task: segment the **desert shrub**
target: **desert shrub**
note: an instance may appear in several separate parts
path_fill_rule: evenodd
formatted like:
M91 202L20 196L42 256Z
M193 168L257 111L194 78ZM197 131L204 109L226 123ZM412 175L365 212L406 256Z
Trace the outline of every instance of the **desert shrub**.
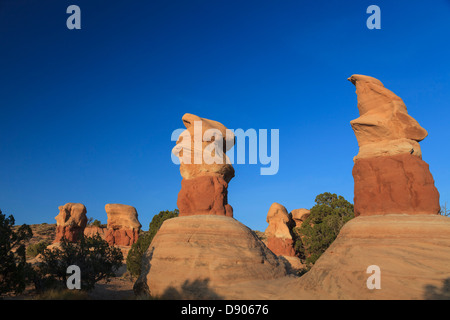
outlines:
M100 227L102 226L101 221L100 221L96 219L97 220L95 220L90 224L93 226L101 228Z
M40 241L39 243L31 244L27 247L26 252L27 256L33 258L42 253L50 243L49 243L45 241Z
M28 273L31 268L29 264L26 261L25 243L32 237L32 229L26 224L20 226L15 232L13 228L15 221L14 217L11 214L8 218L0 211L0 296L4 294L11 293L17 294L23 292L26 286Z
M310 215L299 228L295 228L296 235L295 248L301 258L308 266L313 265L322 254L331 244L336 238L344 224L354 217L354 212L353 205L342 197L327 192L317 196L315 200L316 204L310 211Z
M122 265L123 255L120 249L111 246L97 234L92 237L84 237L83 235L77 243L71 243L64 240L60 243L60 248L56 247L51 249L45 249L42 254L42 261L38 265L35 276L35 281L36 291L41 292L50 289L55 289L65 288L67 279L72 274L67 274L67 268L71 265L75 265L79 267L81 272L81 290L90 290L94 288L96 282L104 279L108 280L115 275L115 271Z
M171 211L162 211L158 214L154 216L149 226L149 231L139 237L138 241L134 244L132 246L128 254L126 264L127 262L127 269L132 276L139 276L141 272L141 265L142 257L147 250L151 242L165 220L175 217L177 217L179 213L178 209Z

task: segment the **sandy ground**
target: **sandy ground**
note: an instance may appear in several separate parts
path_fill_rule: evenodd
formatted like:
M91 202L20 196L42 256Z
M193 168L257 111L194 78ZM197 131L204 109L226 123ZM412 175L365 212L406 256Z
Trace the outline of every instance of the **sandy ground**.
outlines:
M89 293L89 298L93 300L132 300L136 299L134 294L133 289L134 280L128 278L120 277L115 277L108 282L102 281L96 284L95 289Z

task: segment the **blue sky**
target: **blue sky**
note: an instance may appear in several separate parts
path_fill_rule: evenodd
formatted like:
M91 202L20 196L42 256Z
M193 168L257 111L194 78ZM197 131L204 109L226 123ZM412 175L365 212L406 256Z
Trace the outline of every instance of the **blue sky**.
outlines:
M260 176L260 165L235 165L236 175L229 185L229 203L233 206L235 218L254 229L263 230L267 227L266 214L272 202L279 202L289 209L313 207L316 195L325 192L338 193L353 203L352 159L358 152L357 142L349 122L358 117L355 87L346 80L352 74L366 74L377 78L405 101L409 112L430 134L421 144L424 160L429 164L443 203L450 200L449 170L450 80L450 0L422 1L265 1L230 0L136 1L50 0L44 1L0 0L0 207L4 213L14 215L17 224L54 223L60 205L70 202L80 202L86 205L89 215L106 223L105 203L121 203L136 206L144 230L158 211L176 208L177 195L181 187L179 168L171 162L171 131L182 127L181 117L186 112L222 122L229 128L280 129L280 169L275 176ZM381 30L368 30L366 8L373 3L381 8ZM75 4L81 8L81 30L67 30L67 6Z

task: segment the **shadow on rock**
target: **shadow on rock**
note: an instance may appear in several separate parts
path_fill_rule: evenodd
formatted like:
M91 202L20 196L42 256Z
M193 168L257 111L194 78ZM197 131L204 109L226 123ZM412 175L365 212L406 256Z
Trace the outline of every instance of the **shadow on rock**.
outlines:
M444 280L441 288L439 288L433 285L429 285L425 286L425 288L424 299L429 300L450 300L450 278L448 278Z
M173 300L222 300L223 298L213 291L209 286L209 279L197 279L193 281L186 280L179 289L172 287L168 287L165 291L160 297L160 299Z

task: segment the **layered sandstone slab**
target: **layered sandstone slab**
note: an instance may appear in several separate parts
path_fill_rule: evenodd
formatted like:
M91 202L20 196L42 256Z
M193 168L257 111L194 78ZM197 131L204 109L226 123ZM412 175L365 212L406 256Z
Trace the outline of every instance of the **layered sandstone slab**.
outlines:
M408 154L400 154L395 156L391 156L361 159L356 161L353 169L354 185L354 204L355 216L364 215L379 215L388 214L394 212L401 214L409 214L413 215L422 214L438 214L440 209L439 196L439 192L435 186L433 177L429 170L429 165L418 157Z
M234 144L235 135L220 122L200 117L192 114L186 113L182 118L183 123L187 129L181 133L176 145L172 151L176 156L180 158L180 173L184 179L190 179L201 176L210 175L219 175L228 183L234 176L234 170L226 153Z
M386 215L382 216L360 216L347 223L342 229L338 237L320 258L309 272L297 280L289 282L282 292L274 292L274 296L279 293L281 299L411 299L433 299L444 287L445 281L450 279L450 218L441 216L421 215ZM371 274L367 272L367 268L372 265L377 265L381 272L381 289L375 289L371 290L367 288L367 280ZM258 299L257 293L253 299Z
M187 297L190 293L195 292L197 298L211 299L224 297L228 294L227 287L255 280L272 280L286 275L286 265L271 252L251 230L233 218L212 215L202 216L195 216L179 217L167 220L163 224L153 240L143 259L142 273L135 285L135 293L140 294L149 294L166 298Z
M418 122L408 114L406 106L402 99L389 90L377 79L363 75L352 75L348 80L352 82L356 87L356 91L358 102L358 106L360 117L351 121L351 125L355 133L360 149L358 154L355 158L355 160L380 156L388 156L406 153L413 154L421 158L421 150L418 142L422 141L428 134L426 130L420 126Z
M269 209L266 220L270 224L265 231L267 239L267 247L273 252L277 255L288 256L295 256L294 244L292 235L291 230L293 226L293 221L286 208L282 205L278 203L273 203Z
M56 234L54 242L60 242L64 238L70 242L76 242L83 233L87 223L86 208L83 204L79 203L68 203L63 206L59 206L59 214L55 218L57 225L56 230Z
M122 204L106 204L105 209L108 218L105 239L110 245L130 246L138 240L141 225L138 219L138 214L135 208L131 206Z

